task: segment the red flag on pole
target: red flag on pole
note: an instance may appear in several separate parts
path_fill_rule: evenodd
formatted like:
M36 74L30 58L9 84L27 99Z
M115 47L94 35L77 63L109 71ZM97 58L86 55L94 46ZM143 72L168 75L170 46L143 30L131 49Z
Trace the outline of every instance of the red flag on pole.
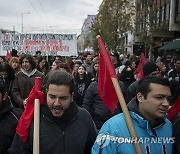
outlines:
M176 100L175 104L168 110L168 119L172 122L174 118L180 111L180 95L179 95Z
M111 79L112 77L117 78L117 76L115 72L115 69L113 65L110 57L107 50L101 37L98 37L97 40L100 48L99 59L99 64L98 81L98 93L100 97L106 105L110 110L113 113L116 107L117 107L118 99L117 95L116 93Z
M20 137L24 143L26 142L28 137L29 131L30 126L33 119L34 111L34 101L35 99L39 99L40 100L40 104L45 104L44 95L39 89L39 88L36 87L41 85L39 84L41 83L37 83L32 89L28 97L25 109L22 115L19 120L16 128L16 132Z
M6 61L7 60L11 57L11 53L7 50L5 57Z
M137 68L134 72L134 74L138 77L136 78L143 79L144 75L143 74L143 69L144 65L146 62L146 60L144 52L142 52L141 55L140 61Z

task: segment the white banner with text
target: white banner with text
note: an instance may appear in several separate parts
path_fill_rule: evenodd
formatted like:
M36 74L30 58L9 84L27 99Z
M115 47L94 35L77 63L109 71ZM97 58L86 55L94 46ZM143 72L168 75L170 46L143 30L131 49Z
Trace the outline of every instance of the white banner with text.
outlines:
M54 56L58 55L63 56L68 56L77 55L77 41L76 34L20 34L6 33L2 33L0 40L1 40L1 46L0 44L1 49L0 54L1 56L5 56L7 52L8 51L12 51L12 49L16 49L18 52L18 54L22 54L23 53L28 54L35 55L35 52L39 50L41 51L43 56Z

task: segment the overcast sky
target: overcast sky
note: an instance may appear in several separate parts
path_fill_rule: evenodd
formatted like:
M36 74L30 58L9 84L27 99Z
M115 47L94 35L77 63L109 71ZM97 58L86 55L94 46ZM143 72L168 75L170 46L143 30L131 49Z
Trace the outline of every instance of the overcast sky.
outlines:
M57 33L79 33L84 21L87 17L87 15L93 15L97 14L100 5L103 0L0 0L0 28L6 29L13 30L13 26L17 32L21 32L22 18L23 13L23 32L26 33L47 32ZM25 13L29 12L29 14Z

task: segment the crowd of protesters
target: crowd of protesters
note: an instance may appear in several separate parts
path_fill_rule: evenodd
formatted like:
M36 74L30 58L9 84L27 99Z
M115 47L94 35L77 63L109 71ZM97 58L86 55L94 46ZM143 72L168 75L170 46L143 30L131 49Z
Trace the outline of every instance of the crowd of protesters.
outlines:
M12 56L7 59L1 55L0 60L0 84L4 84L6 88L3 87L4 85L0 86L0 94L6 98L8 112L4 112L5 108L2 104L1 97L0 98L0 123L5 120L4 126L8 119L14 123L9 130L13 129L12 132L7 132L11 135L9 139L3 138L3 141L7 140L7 145L1 146L5 144L0 143L0 153L4 154L8 153L8 149L10 148L9 152L13 154L14 153L26 152L21 150L24 145L27 152L31 152L31 143L28 143L28 146L19 142L19 138L16 136L14 143L12 137L15 133L15 126L20 115L26 107L27 99L34 85L34 81L35 77L42 77L43 88L48 87L49 89L42 89L46 95L47 93L58 89L61 93L61 89L49 88L52 84L59 86L66 85L70 87L68 79L68 75L72 76L74 83L74 89L66 94L71 99L69 103L73 100L74 104L67 107L72 113L68 115L66 114L67 118L61 119L57 122L58 118L50 117L54 123L45 118L43 126L49 128L42 131L45 131L51 130L53 133L52 127L57 124L61 128L63 128L62 135L66 129L66 119L70 124L74 116L82 116L82 119L76 119L77 123L83 127L75 125L70 129L79 129L75 131L77 134L73 136L73 131L70 131L67 125L67 133L71 134L67 140L71 143L66 142L61 144L72 144L67 146L67 149L56 150L52 144L59 140L61 142L61 137L56 140L42 151L46 152L51 150L55 153L60 153L64 150L70 151L68 152L73 154L73 150L79 153L89 153L98 132L112 131L110 127L111 122L107 123L103 126L106 121L116 115L122 112L120 105L119 104L113 115L98 95L97 85L98 87L98 79L99 59L98 54L92 53L82 53L75 57L71 57L55 56L50 62L47 57L41 56L41 52L38 50L34 56L25 54L17 55L17 50L12 50L11 54ZM119 83L126 102L130 106L130 110L132 111L136 110L135 113L139 114L139 109L132 107L132 102L137 102L141 103L141 98L145 98L149 91L144 93L140 86L142 84L140 79L136 76L135 71L139 63L140 57L133 55L129 56L122 53L114 52L110 52L110 56L115 69L116 74L119 79ZM143 73L144 77L157 76L167 80L171 85L168 85L166 81L161 83L157 77L157 82L153 79L147 82L161 84L165 83L165 87L169 86L173 97L169 102L171 106L176 105L180 92L180 56L172 56L170 60L163 56L159 56L154 60L147 60L143 67ZM180 153L180 147L177 146L180 142L180 132L179 134L180 123L179 108L176 114L171 121L173 125L173 134L176 139L173 145L173 153ZM106 149L101 149L99 143L95 142L93 149L93 153L98 153L102 152L107 153L113 149L109 148L107 152ZM51 113L48 109L44 108L42 111L44 115L48 117ZM74 145L70 141L71 136L73 138L79 138L77 143ZM47 98L60 97L56 92L56 95L51 94L46 96ZM58 128L54 137L46 136L43 136L53 140L58 135ZM67 72L68 74L57 74L51 75L58 71L63 72ZM57 77L62 77L64 77L62 81L51 81L53 80L57 80ZM71 147L80 146L81 143L83 147L77 147L80 149L71 149ZM81 137L80 133L85 133L86 137ZM118 129L117 122L114 127L113 129ZM6 135L0 132L0 138ZM168 88L167 93L167 97L169 97L170 93ZM19 109L17 114L14 107ZM143 93L140 98L140 96L136 94ZM88 124L90 128L84 128ZM55 115L59 111L54 111ZM12 114L16 118L13 120ZM47 104L51 101L46 100ZM145 114L141 116L146 118ZM18 142L19 146L15 146ZM13 149L18 147L21 149ZM169 123L168 126L164 129L168 129ZM140 87L139 91L136 90ZM32 137L28 140L31 141ZM145 86L145 80L143 84ZM90 113L86 113L87 110ZM10 119L3 117L9 117ZM86 120L81 123L82 120ZM95 122L95 128L93 125ZM169 129L167 132L172 130ZM149 88L147 84L147 89ZM11 148L12 141L13 143Z

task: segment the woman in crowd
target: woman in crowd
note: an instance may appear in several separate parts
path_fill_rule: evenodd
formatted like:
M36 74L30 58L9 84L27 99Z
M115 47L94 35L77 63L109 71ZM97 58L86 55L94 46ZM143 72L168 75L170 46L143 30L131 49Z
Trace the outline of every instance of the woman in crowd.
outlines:
M74 100L78 106L82 107L82 103L84 98L85 93L91 81L90 80L88 77L86 70L86 67L84 65L80 65L77 70L77 72L74 76L75 80L75 91Z
M95 80L97 77L99 66L99 61L94 62L91 66L91 69L89 73L88 74L88 75L91 80L91 82L95 81Z
M60 64L63 63L59 60L54 60L51 66L51 70L58 70L60 68Z
M9 63L9 64L13 69L16 75L20 70L21 68L19 62L19 58L17 57L11 57L8 63Z
M0 56L0 64L3 62L5 62L5 58L2 56Z
M46 59L47 58L42 56L40 57L39 57L37 65L37 69L45 75L48 73L49 69L49 65Z
M8 90L8 94L10 97L13 104L13 105L17 107L16 103L14 103L12 96L12 84L15 77L15 73L13 69L8 63L4 62L0 64L0 76L5 82L7 86Z

